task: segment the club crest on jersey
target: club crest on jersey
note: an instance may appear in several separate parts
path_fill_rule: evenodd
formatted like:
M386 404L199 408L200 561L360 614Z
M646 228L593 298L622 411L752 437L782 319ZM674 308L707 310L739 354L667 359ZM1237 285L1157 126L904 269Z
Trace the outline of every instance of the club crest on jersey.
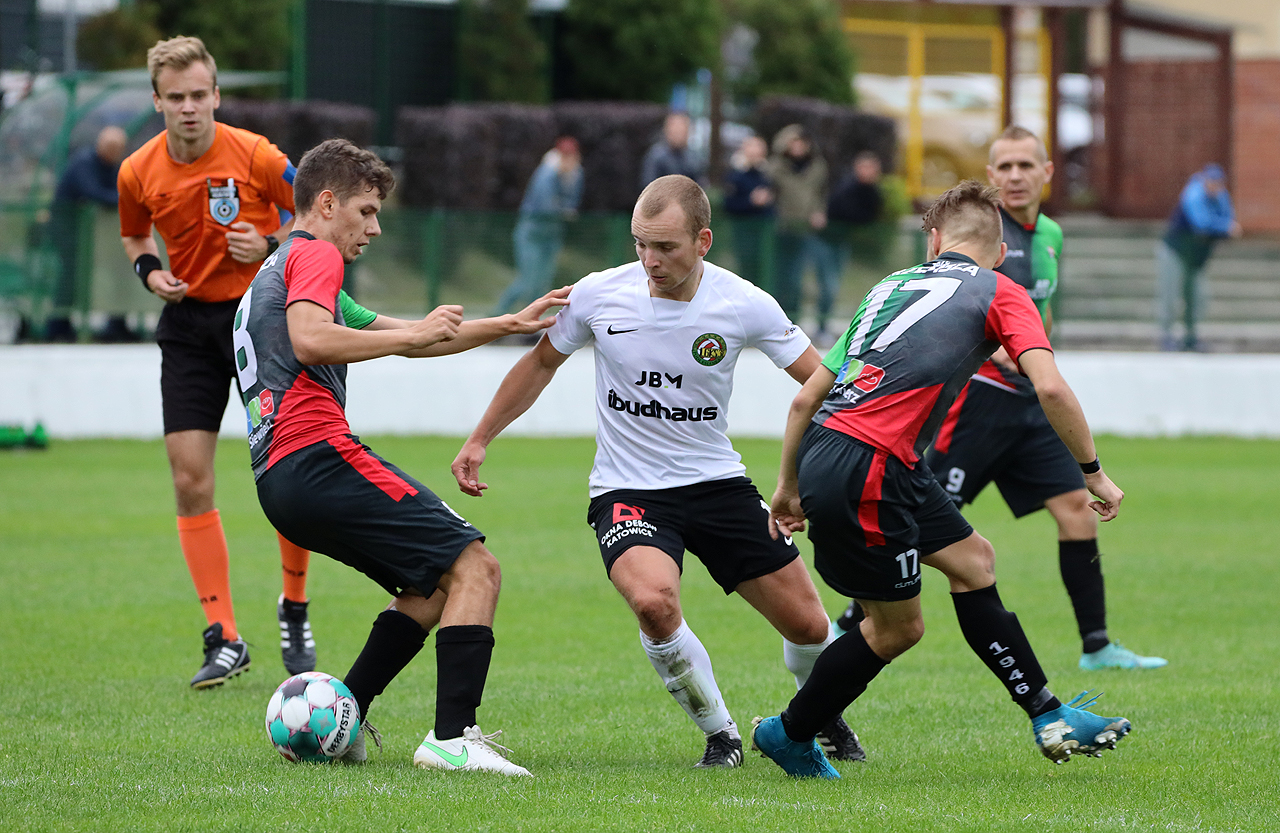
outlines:
M693 358L700 364L704 366L713 366L719 363L727 354L727 344L724 338L718 334L712 333L704 333L695 338L691 350Z
M240 209L240 202L236 185L233 178L228 178L224 186L214 186L212 179L206 179L211 217L218 223L224 226L228 226L237 219Z

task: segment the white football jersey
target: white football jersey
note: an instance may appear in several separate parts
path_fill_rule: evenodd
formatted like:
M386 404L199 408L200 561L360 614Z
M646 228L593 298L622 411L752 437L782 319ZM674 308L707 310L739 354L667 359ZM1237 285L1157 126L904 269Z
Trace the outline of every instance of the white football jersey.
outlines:
M810 343L804 332L790 321L770 294L730 272L707 262L695 297L689 303L651 297L646 273L639 261L584 277L573 286L568 307L561 310L548 334L551 345L565 355L595 342L597 452L589 483L591 497L616 489L663 489L743 475L746 470L726 435L728 408L737 358L744 347L755 346L783 369L801 357Z

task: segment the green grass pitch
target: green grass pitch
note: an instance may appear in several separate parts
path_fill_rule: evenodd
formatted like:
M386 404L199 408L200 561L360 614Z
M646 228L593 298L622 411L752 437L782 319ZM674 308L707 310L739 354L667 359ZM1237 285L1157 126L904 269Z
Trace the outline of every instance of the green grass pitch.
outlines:
M434 719L434 640L372 709L386 748L362 768L289 764L271 750L262 723L267 698L283 677L273 606L281 584L274 537L257 506L243 442L220 446L218 498L232 554L233 591L241 630L253 647L252 670L218 690L193 693L186 684L199 663L202 619L176 542L168 469L160 442L57 442L47 451L0 453L0 830L636 831L1276 831L1280 663L1275 530L1280 497L1280 443L1214 439L1101 441L1106 469L1128 494L1118 520L1102 528L1112 635L1139 651L1167 656L1170 666L1151 672L1081 673L1073 618L1057 573L1054 531L1045 513L1014 523L994 491L983 495L968 516L996 545L1002 597L1019 615L1059 696L1101 688L1100 713L1127 715L1136 728L1115 752L1054 767L1035 750L1028 722L962 641L941 575L927 573L923 596L928 633L916 648L886 669L847 716L870 752L866 764L843 765L841 782L796 782L755 754L737 771L694 771L702 737L665 693L641 651L632 617L606 579L584 517L592 441L501 439L490 449L483 500L458 494L447 471L460 440L447 438L374 438L372 447L431 485L486 533L505 570L496 647L481 719L537 777L528 780L417 771L409 758ZM687 619L709 648L728 705L740 725L783 708L795 686L782 666L780 638L737 597L725 597L691 558L683 587ZM316 555L309 580L321 671L344 675L386 598L374 584L342 566ZM737 443L767 497L776 473L777 442ZM843 602L822 585L830 613Z

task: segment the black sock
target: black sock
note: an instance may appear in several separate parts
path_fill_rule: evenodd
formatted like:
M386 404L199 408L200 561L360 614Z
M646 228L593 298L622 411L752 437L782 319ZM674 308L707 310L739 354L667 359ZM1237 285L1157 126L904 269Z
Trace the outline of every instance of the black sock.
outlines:
M961 630L970 647L1006 687L1014 701L1030 713L1048 711L1043 695L1047 680L1015 614L1005 609L994 584L979 590L951 594Z
M494 645L494 636L491 627L480 625L460 625L438 629L436 643L437 665L437 685L435 735L437 739L445 740L460 737L464 729L477 724L476 712L481 702Z
M381 612L374 623L365 646L343 681L356 697L362 719L366 718L373 699L382 693L390 682L417 654L423 646L428 632L409 616L399 611L387 609Z
M781 716L784 729L791 739L802 742L810 740L859 696L864 692L868 683L888 664L871 650L859 628L855 628L828 645L819 657L806 683L797 693Z
M1074 610L1085 653L1091 653L1101 649L1109 643L1106 624L1105 586L1096 539L1059 541L1060 571Z
M849 605L836 622L837 627L846 633L848 633L856 629L858 625L865 617L865 613L856 600L850 600Z

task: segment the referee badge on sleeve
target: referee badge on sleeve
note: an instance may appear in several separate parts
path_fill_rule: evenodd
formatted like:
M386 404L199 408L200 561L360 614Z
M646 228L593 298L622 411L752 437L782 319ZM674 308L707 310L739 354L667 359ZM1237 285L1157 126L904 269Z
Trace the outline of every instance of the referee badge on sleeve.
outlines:
M233 178L228 178L225 185L221 186L213 185L212 179L206 178L211 217L218 223L224 226L228 226L238 218L240 207L238 191Z

